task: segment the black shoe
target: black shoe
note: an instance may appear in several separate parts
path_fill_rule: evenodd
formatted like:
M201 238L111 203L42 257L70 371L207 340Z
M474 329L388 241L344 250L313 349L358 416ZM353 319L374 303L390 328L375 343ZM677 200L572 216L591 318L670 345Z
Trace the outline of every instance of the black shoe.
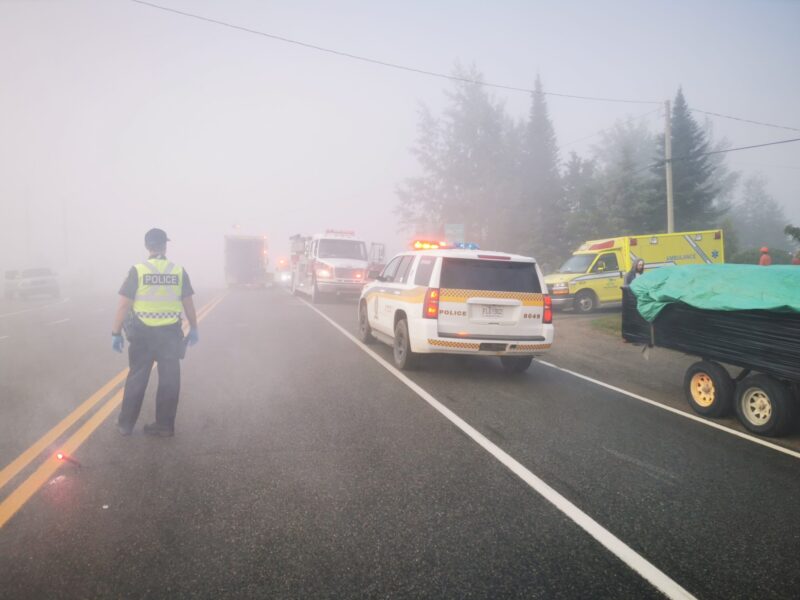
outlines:
M133 427L126 426L119 424L117 424L117 428L119 433L124 436L128 436L132 435Z
M144 433L150 435L160 437L172 437L174 434L174 430L165 426L161 425L157 423L153 423L145 425L143 429Z

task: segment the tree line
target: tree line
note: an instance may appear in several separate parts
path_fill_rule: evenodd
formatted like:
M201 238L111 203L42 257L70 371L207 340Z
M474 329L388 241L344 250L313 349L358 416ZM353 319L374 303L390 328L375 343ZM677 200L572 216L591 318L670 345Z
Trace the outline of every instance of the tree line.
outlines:
M549 269L555 269L578 245L587 240L630 234L660 233L667 231L664 132L652 132L641 119L622 119L601 133L598 141L584 157L574 152L561 156L541 79L537 76L528 114L524 119L513 119L502 104L482 85L458 81L445 91L446 105L440 115L423 106L419 110L418 135L412 150L422 172L398 185L396 212L403 226L418 234L442 235L445 224L464 224L466 238L487 247L534 256ZM726 165L725 154L708 154L731 145L724 139L715 140L711 124L696 121L681 88L671 104L674 214L676 231L699 230L720 227L725 231L727 261L751 262L752 250L768 244L780 263L790 248L787 221L781 207L768 192L766 179L759 175L744 180ZM456 66L456 77L481 82L479 71Z

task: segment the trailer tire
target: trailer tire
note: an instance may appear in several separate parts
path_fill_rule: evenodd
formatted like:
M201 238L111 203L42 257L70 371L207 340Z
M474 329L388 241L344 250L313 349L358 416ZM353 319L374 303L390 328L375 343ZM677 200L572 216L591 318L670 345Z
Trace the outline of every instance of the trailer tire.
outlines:
M597 308L599 303L596 295L591 291L587 290L583 290L578 292L574 300L574 308L577 313L588 314L594 312Z
M735 389L735 384L725 368L717 363L709 361L700 361L691 365L686 372L683 385L686 398L693 411L701 415L709 417L721 417L730 413L732 406Z
M792 425L795 411L794 400L792 390L789 386L769 375L757 374L748 377L738 383L736 393L735 406L737 416L746 429L754 433L762 435L776 437L785 434Z
M358 319L359 323L358 332L358 339L365 344L370 344L375 341L368 319L368 310L366 302L362 301L359 303L358 314Z

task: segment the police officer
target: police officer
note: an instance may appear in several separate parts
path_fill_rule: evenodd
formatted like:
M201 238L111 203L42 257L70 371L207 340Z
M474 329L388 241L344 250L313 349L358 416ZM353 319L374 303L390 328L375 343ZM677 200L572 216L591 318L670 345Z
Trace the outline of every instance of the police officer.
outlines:
M191 327L185 342L193 346L198 340L197 319L192 297L194 293L188 276L184 269L168 260L165 255L168 238L162 229L150 229L145 236L145 246L149 253L149 259L132 267L119 292L120 298L112 329L112 349L121 353L124 345L123 326L129 342L129 372L125 385L122 405L118 420L118 430L123 435L130 435L138 418L153 364L158 363L158 387L156 397L156 421L144 426L144 433L152 435L166 437L174 435L174 427L180 388L180 361L184 348L181 315L183 310Z

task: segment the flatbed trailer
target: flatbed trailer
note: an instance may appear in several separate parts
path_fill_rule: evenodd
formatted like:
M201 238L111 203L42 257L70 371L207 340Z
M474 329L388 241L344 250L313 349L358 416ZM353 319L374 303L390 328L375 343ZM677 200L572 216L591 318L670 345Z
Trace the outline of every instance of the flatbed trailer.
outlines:
M686 370L683 387L688 403L696 413L710 417L722 417L734 409L739 419L748 430L761 435L780 436L789 431L800 411L800 314L758 310L724 311L698 309L681 303L666 306L652 323L645 320L638 311L636 295L627 287L623 287L622 322L622 337L628 342L675 350L701 359ZM731 375L737 367L740 372Z

